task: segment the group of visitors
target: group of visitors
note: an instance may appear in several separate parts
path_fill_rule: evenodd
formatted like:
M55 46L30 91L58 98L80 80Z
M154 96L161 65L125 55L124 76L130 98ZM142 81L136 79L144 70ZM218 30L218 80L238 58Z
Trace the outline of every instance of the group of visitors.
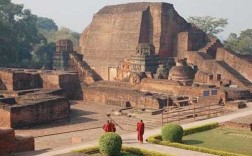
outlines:
M137 134L137 138L140 143L143 143L143 136L145 127L143 122L141 119L137 124L137 129L136 127ZM112 120L107 120L107 123L103 125L103 130L106 132L116 132L116 128L115 125Z

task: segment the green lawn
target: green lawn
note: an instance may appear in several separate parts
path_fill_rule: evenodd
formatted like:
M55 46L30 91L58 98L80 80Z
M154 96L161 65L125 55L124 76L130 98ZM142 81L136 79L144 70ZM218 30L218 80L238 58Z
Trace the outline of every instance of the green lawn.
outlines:
M235 153L243 154L252 156L252 132L235 130L223 128L218 128L214 129L189 135L183 137L183 141L185 144L197 146L204 147L212 149L230 152Z

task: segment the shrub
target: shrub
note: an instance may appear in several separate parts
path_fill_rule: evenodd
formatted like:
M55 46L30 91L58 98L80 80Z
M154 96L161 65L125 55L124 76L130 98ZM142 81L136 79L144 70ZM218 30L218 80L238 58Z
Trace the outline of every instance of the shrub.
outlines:
M184 131L184 135L189 135L195 133L201 132L212 129L217 128L219 126L218 122L214 122L216 123L212 123L198 126L185 129Z
M183 135L183 129L180 125L176 124L167 124L163 126L161 132L162 136L162 140L166 141L175 142L181 142Z
M172 156L168 154L167 154L154 151L152 151L140 148L131 147L125 146L127 147L122 147L122 150L120 150L124 152L131 153L128 155L133 154L141 156ZM75 150L72 152L77 153L92 154L96 154L99 153L99 147L97 146L92 146L94 147L82 148L84 149Z
M108 132L110 133L106 133L100 137L99 142L99 148L101 153L108 156L116 156L120 155L120 153L122 145L122 141L121 137L117 134L112 132Z

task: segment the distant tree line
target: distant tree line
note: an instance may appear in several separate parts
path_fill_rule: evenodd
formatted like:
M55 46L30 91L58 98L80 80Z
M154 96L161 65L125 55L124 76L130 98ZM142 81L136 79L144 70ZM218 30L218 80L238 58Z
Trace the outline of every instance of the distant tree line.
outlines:
M75 32L74 32L67 28L62 28L58 29L58 27L53 20L45 17L39 17L32 14L30 10L24 9L23 5L17 4L12 3L11 0L0 0L0 66L15 67L32 67L41 68L42 66L46 66L50 68L52 65L53 53L55 50L55 42L59 39L71 39L77 47L80 34Z
M231 33L228 38L228 39L224 41L224 47L235 52L239 54L246 55L252 55L252 29L247 29L245 30L240 32L240 34L238 35L234 33ZM224 29L228 23L228 20L223 18L219 18L208 16L198 17L194 16L196 17L189 17L187 21L194 24L195 25L211 36L215 36L221 32L225 31L224 30Z

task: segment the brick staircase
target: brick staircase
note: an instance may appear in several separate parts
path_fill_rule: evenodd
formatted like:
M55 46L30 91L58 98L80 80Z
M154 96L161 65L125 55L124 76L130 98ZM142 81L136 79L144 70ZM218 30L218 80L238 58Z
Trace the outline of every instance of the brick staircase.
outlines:
M227 62L221 61L216 61L219 65L232 75L233 75L234 78L239 81L242 86L245 87L252 87L252 83L243 76L238 72L226 63Z
M220 47L221 43L217 38L211 37L210 38L210 42L208 42L206 46L199 50L198 51L208 54L212 53L210 52L214 50L215 51L217 47Z
M81 76L81 77L85 78L83 77L88 77L92 79L93 82L98 81L102 79L88 64L89 63L87 63L81 59L79 58L77 53L70 53L70 58L68 58L72 60L72 62L74 62L76 67L78 71Z
M205 60L212 60L213 58L213 57L204 52L197 52L197 54L203 58Z

